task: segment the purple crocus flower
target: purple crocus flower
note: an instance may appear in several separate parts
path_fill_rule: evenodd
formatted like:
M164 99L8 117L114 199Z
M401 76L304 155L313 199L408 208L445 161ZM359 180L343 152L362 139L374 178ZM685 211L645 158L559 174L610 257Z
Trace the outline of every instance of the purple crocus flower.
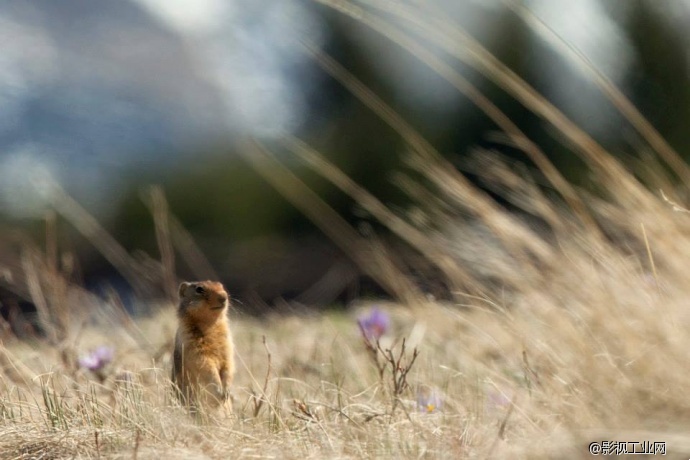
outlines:
M114 349L109 346L102 345L93 350L89 354L81 356L78 360L78 363L80 367L87 369L93 372L97 372L101 370L112 361L114 354Z
M390 318L388 314L375 306L368 315L359 317L357 321L362 333L367 340L378 340L386 333L390 325Z
M496 389L488 393L487 398L486 406L488 410L503 409L507 409L511 406L512 402L512 394L504 392L501 390Z
M422 412L429 413L433 413L437 411L441 408L443 402L441 397L439 393L436 389L430 387L425 386L418 388L417 395L417 405L418 409Z

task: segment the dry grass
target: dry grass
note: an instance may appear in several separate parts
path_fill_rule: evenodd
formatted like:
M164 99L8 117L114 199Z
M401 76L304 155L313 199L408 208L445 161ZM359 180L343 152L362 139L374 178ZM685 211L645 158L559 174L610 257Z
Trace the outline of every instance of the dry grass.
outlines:
M421 311L393 304L380 305L394 318L391 329L381 344L399 351L401 336L420 351L396 411L390 369L380 378L355 323L356 312L297 317L277 315L261 321L232 315L240 364L234 391L236 414L227 421L194 421L169 397L169 345L175 324L171 306L164 306L155 317L138 319L139 327L153 349L167 350L158 358L143 349L124 327L113 324L89 325L79 337L79 351L104 343L117 347L116 360L103 381L83 370L67 368L54 348L9 342L3 350L8 364L17 367L25 381L4 369L0 402L0 450L2 458L195 458L479 458L584 456L590 439L667 441L669 452L688 453L690 439L680 434L690 426L690 405L684 400L688 316L685 290L661 273L658 283L631 259L602 251L595 258L575 248L564 249L562 269L551 273L550 288L513 296L506 304L492 304L486 299L469 301L467 306L428 304ZM416 406L416 392L435 387L443 399L442 409L429 414ZM263 345L265 335L271 362Z
M479 45L431 9L424 14L399 2L323 1L387 36L450 81L495 120L498 127L533 159L534 165L558 194L544 194L544 187L491 152L480 152L468 166L490 187L540 223L534 226L504 208L455 169L384 102L322 52L310 49L322 66L395 129L409 143L408 165L427 178L424 186L399 175L398 182L416 203L408 212L389 209L303 141L286 136L282 146L353 199L412 248L452 291L452 300L444 303L426 297L412 275L415 262L404 260L374 235L362 236L286 168L270 150L253 141L242 152L258 171L311 219L399 301L378 305L393 317L378 353L364 341L355 319L371 305L311 316L278 315L258 320L232 313L239 367L234 388L235 414L227 420L191 419L170 395L168 378L174 326L173 304L162 304L148 317L129 318L114 294L103 300L70 283L68 270L56 261L54 218L48 219L47 253L22 238L21 265L1 269L14 274L14 289L35 302L46 337L29 344L8 336L0 348L0 458L505 458L577 458L587 456L590 441L665 441L668 453L687 458L690 452L690 406L684 394L690 374L687 364L690 281L690 215L677 203L684 192L645 162L645 177L654 177L673 201L645 187L609 153ZM150 199L162 260L134 259L70 198L56 187L54 210L88 237L122 274L137 280L139 291L169 293L175 276L175 252L200 273L213 272L189 236L169 212L162 191L154 188ZM474 66L557 129L600 181L597 197L569 186L533 143L435 53L434 46L445 51L445 59L457 59ZM604 96L613 98L679 177L678 158L604 80ZM78 368L77 355L103 343L116 347L115 362L99 376ZM416 396L432 392L442 400L442 406L430 412L419 407ZM398 357L405 337L407 350L396 367L381 358L388 348ZM412 365L414 347L421 352Z

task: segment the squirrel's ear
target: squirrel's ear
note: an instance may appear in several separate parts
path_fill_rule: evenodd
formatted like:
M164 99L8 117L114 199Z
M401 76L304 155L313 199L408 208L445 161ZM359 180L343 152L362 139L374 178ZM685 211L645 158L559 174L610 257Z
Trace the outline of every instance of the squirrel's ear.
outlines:
M178 292L180 297L183 297L185 291L190 285L190 283L184 282L182 282L179 287Z

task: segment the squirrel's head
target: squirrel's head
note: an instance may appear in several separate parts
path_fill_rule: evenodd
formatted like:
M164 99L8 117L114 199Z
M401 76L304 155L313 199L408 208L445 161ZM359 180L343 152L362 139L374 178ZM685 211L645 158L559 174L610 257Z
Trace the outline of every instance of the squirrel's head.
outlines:
M198 282L182 282L179 287L180 304L178 314L181 316L191 315L200 318L206 318L211 319L225 314L225 311L229 304L229 297L222 284L218 282L206 281Z

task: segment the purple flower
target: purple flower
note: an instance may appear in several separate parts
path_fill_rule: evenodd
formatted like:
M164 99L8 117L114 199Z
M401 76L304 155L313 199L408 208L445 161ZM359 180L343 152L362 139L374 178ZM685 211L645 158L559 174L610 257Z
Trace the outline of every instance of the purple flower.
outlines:
M378 340L386 333L390 325L390 318L388 314L375 306L368 315L359 317L357 321L362 333L367 340Z
M89 354L82 356L77 360L80 367L85 368L93 372L96 372L101 370L112 361L114 354L114 349L111 347L102 345L91 351Z
M418 389L417 394L417 405L418 409L422 412L429 413L433 413L437 411L441 408L442 404L442 399L438 391L434 388L423 386Z
M507 409L511 406L512 402L512 395L510 392L506 393L501 390L497 389L496 390L490 391L487 396L486 406L487 410Z

